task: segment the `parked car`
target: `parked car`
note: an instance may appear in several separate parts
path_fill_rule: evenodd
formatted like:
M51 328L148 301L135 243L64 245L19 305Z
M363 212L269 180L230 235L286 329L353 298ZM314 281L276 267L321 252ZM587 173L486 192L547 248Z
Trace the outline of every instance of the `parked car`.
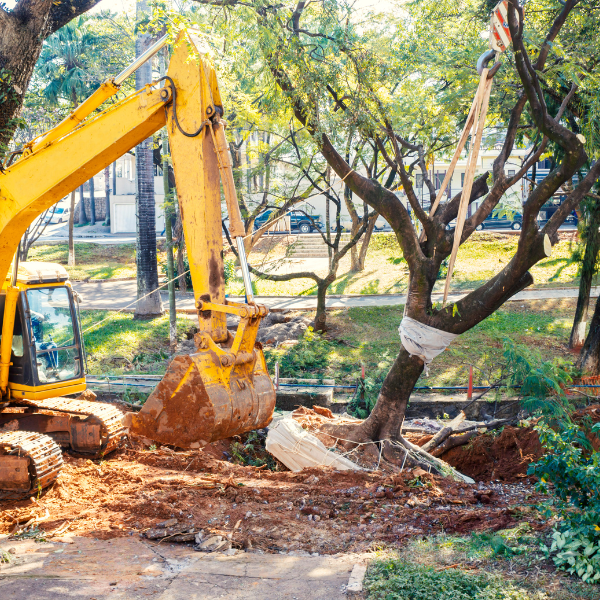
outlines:
M45 223L53 224L65 222L69 220L70 211L70 207L56 207L53 213L51 208L49 211L45 219Z
M291 231L298 231L303 234L310 233L319 229L324 230L325 226L320 215L310 215L310 219L304 212L298 211L289 211L286 216L290 217L290 227ZM263 226L268 220L274 211L272 210L267 210L262 213L255 219L254 226L255 230Z
M509 228L513 230L518 230L522 229L522 215L519 213L514 213L510 219L507 215L498 216L490 215L477 227L477 230L490 229L500 229Z

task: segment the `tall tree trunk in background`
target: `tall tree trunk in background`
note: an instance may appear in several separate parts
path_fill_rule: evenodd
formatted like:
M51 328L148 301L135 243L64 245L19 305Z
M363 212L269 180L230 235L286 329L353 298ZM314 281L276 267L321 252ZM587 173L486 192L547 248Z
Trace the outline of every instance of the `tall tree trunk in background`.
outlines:
M600 375L600 296L596 303L593 317L590 325L590 329L581 352L577 365L585 374L592 375Z
M75 203L76 191L72 190L70 197L70 209L68 227L68 266L75 266L74 234L74 221Z
M356 266L357 267L356 271L363 271L365 267L365 263L367 251L375 226L377 219L379 215L375 214L369 218L369 223L366 230L364 235L360 244L360 248L358 254ZM359 244L356 245L358 248Z
M600 202L597 202L589 207L589 219L586 228L585 236L586 242L585 250L581 270L581 274L578 299L573 325L570 337L569 346L572 349L577 349L582 347L585 341L585 335L587 323L591 288L597 259L600 248L600 234L599 230L600 224Z
M86 214L84 192L84 188L82 184L79 188L79 193L80 201L79 206L78 225L86 225L88 222Z
M95 196L94 181L93 177L89 180L90 190L90 225L95 225L96 223Z
M105 194L105 225L110 225L110 187L111 189L110 180L110 165L104 169Z
M162 302L158 288L158 274L156 236L154 187L153 172L153 138L148 138L136 147L136 165L137 183L136 206L137 239L136 248L137 284L137 292L138 300L134 314L135 319L147 319L162 315L163 311ZM139 90L152 81L152 72L151 61L147 61L136 72L136 89ZM136 41L136 56L142 54L152 41L148 34L138 34ZM149 13L147 1L139 0L136 5L136 18L138 22Z

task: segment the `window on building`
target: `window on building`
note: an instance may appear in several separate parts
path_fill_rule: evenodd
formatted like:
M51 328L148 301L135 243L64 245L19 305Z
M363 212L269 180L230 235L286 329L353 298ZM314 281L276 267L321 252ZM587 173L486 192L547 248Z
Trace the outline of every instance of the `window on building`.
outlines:
M508 176L511 177L515 175L515 170L508 170Z
M419 190L421 190L423 186L423 175L421 174L417 174L416 177L416 188Z
M461 173L461 188L465 186L464 185L465 173L463 173L465 172Z
M446 174L445 170L444 172L437 172L435 175L435 190L439 190L444 179Z

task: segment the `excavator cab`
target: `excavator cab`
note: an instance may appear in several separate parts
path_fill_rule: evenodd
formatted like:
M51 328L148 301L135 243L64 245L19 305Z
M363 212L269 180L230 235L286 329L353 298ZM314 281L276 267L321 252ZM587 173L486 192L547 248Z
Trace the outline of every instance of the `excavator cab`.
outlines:
M86 386L83 365L83 351L73 291L67 281L69 276L63 266L57 264L25 262L19 265L16 286L19 290L14 307L14 321L10 364L8 374L8 386L12 400L24 399L37 400L85 391ZM4 320L7 295L5 289L0 296L0 319ZM3 418L0 413L0 425Z

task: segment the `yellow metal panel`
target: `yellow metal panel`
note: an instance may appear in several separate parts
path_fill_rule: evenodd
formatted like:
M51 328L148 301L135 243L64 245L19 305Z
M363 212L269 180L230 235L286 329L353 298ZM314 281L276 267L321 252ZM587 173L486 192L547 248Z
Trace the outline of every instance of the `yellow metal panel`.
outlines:
M173 114L170 109L168 131L177 189L195 297L196 301L202 299L218 304L225 304L225 290L222 253L221 200L219 169L213 140L207 128L195 137L185 136L175 124ZM205 120L214 113L213 101L220 102L214 70L200 54L201 42L195 35L183 31L176 42L176 49L170 63L168 73L177 88L176 108L180 127L187 132L196 132ZM221 312L199 313L200 329L211 334L214 340L220 342L227 338L226 317Z
M20 398L24 398L32 400L41 400L71 394L82 392L86 390L86 383L85 378L82 378L61 382L36 386L29 386L11 383L8 386L11 391L11 396L16 402Z
M14 325L17 303L20 292L19 287L9 286L6 291L2 329L3 334L0 346L0 396L5 395L8 382L11 357Z
M81 125L67 135L16 162L0 175L0 280L4 280L14 253L24 232L32 221L44 211L126 152L151 135L166 123L164 105L170 101L170 95L165 88L155 91L143 90L129 97L116 107Z

